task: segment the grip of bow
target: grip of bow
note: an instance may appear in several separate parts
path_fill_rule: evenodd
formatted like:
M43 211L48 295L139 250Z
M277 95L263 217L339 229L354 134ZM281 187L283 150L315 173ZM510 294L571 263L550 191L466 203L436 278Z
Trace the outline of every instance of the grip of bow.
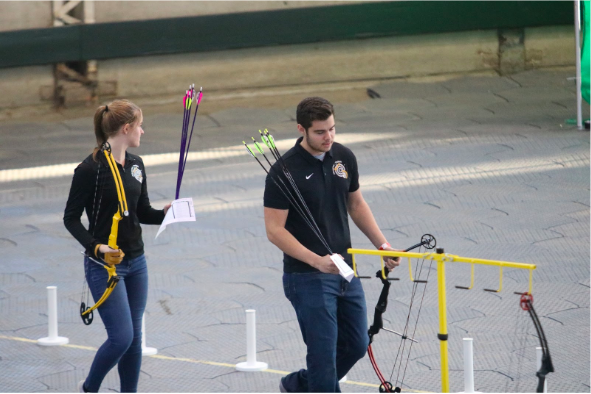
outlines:
M382 281L383 286L377 303L375 307L374 318L373 323L370 327L368 331L370 345L373 341L373 336L379 333L379 332L383 327L383 323L382 314L386 311L390 286L392 284L387 280L388 270L386 273L386 280L382 276L382 271L380 270L376 272L376 277Z

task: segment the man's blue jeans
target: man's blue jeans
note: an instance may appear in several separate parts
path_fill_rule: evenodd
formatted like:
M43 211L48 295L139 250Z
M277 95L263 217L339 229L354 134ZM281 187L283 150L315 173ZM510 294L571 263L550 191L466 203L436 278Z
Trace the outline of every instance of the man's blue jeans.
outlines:
M350 283L339 275L314 272L312 273L284 273L283 277L284 293L295 309L304 341L307 346L307 368L290 374L282 379L282 386L289 392L340 392L339 381L354 365L358 360L364 357L369 343L365 297L359 278L355 277Z
M132 259L124 259L116 268L117 274L121 279L107 300L97 309L108 333L108 338L99 349L96 354L87 378L84 384L85 389L90 392L98 392L101 384L108 372L117 364L121 385L120 392L137 392L142 355L141 343L142 337L142 320L147 300L148 282L148 276L145 255ZM85 258L85 265L86 279L95 302L101 297L106 288L108 274L105 268Z

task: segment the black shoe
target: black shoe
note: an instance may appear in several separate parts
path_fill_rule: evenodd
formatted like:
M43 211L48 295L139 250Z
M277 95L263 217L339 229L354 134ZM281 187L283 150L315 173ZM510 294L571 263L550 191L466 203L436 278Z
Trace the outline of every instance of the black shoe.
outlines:
M284 387L282 382L283 378L281 378L279 385L279 389L280 393L287 393L287 391Z

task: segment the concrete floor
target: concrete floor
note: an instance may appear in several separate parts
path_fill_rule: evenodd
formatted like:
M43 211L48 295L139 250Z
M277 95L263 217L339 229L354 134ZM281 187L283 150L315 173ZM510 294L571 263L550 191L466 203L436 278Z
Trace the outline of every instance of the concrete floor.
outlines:
M507 77L480 75L423 80L356 83L349 88L309 87L250 97L203 99L180 196L194 199L198 221L171 226L155 241L157 226L143 226L151 281L145 320L147 345L158 349L158 356L144 358L139 389L144 392L277 392L280 375L305 366L305 349L293 309L283 295L281 253L266 240L262 212L264 173L239 144L262 128L269 128L285 152L296 138L295 106L302 97L321 93L336 105L337 140L350 147L359 159L362 191L383 231L395 247L405 248L417 242L423 233L432 233L445 251L456 255L536 264L534 287L535 305L545 331L556 372L548 376L549 392L589 392L589 135L564 121L575 116L574 69L562 68L531 71ZM87 374L95 351L107 337L99 318L90 326L82 326L78 313L83 281L80 246L63 227L62 216L74 166L90 152L94 143L91 117L92 109L46 117L0 123L0 352L0 392L71 392ZM474 290L464 291L453 287L470 283L469 266L447 264L447 285L451 392L463 391L462 337L474 337L475 389L482 392L531 392L535 390L535 347L539 345L532 325L513 292L527 290L527 273L506 268L501 294L481 291L498 286L498 269L477 266ZM180 110L153 102L140 102L144 110L146 133L137 152L146 160L151 201L156 208L173 199L177 164L160 154L178 152L181 119ZM441 391L435 268L426 261L422 275L430 274L412 349L403 382L404 391ZM392 288L385 326L401 332L407 317L412 288L406 265L401 266ZM258 360L269 363L270 371L254 373L235 372L233 365L245 360L245 308L257 309ZM69 338L69 346L39 347L34 341L47 335L46 285L58 285L59 334ZM350 370L344 392L375 392L379 382L366 358ZM400 343L399 337L382 331L373 347L382 370L389 377ZM364 281L370 319L381 288L379 280ZM120 389L115 369L105 379L101 391L108 392ZM366 257L359 262L362 274L375 271L380 261ZM370 248L367 239L352 225L353 247ZM371 100L365 93L368 86L382 97Z

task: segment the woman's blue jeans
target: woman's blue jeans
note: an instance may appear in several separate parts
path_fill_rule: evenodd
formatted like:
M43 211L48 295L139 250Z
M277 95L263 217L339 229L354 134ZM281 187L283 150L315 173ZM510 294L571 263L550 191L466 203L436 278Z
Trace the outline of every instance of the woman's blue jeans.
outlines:
M142 355L142 320L147 300L148 282L148 275L145 255L136 258L130 259L125 258L116 268L117 275L121 278L112 293L102 305L97 309L104 324L107 332L108 338L99 349L96 354L87 378L84 384L85 389L90 392L98 392L104 377L117 364L121 385L120 392L137 392ZM106 288L108 273L103 267L85 258L85 265L86 279L95 302L101 297Z
M282 384L287 392L340 392L339 381L354 365L358 360L364 357L369 343L365 297L359 278L355 277L350 283L339 275L315 272L311 273L284 273L283 278L284 292L294 307L307 350L307 368L290 374L282 379Z

